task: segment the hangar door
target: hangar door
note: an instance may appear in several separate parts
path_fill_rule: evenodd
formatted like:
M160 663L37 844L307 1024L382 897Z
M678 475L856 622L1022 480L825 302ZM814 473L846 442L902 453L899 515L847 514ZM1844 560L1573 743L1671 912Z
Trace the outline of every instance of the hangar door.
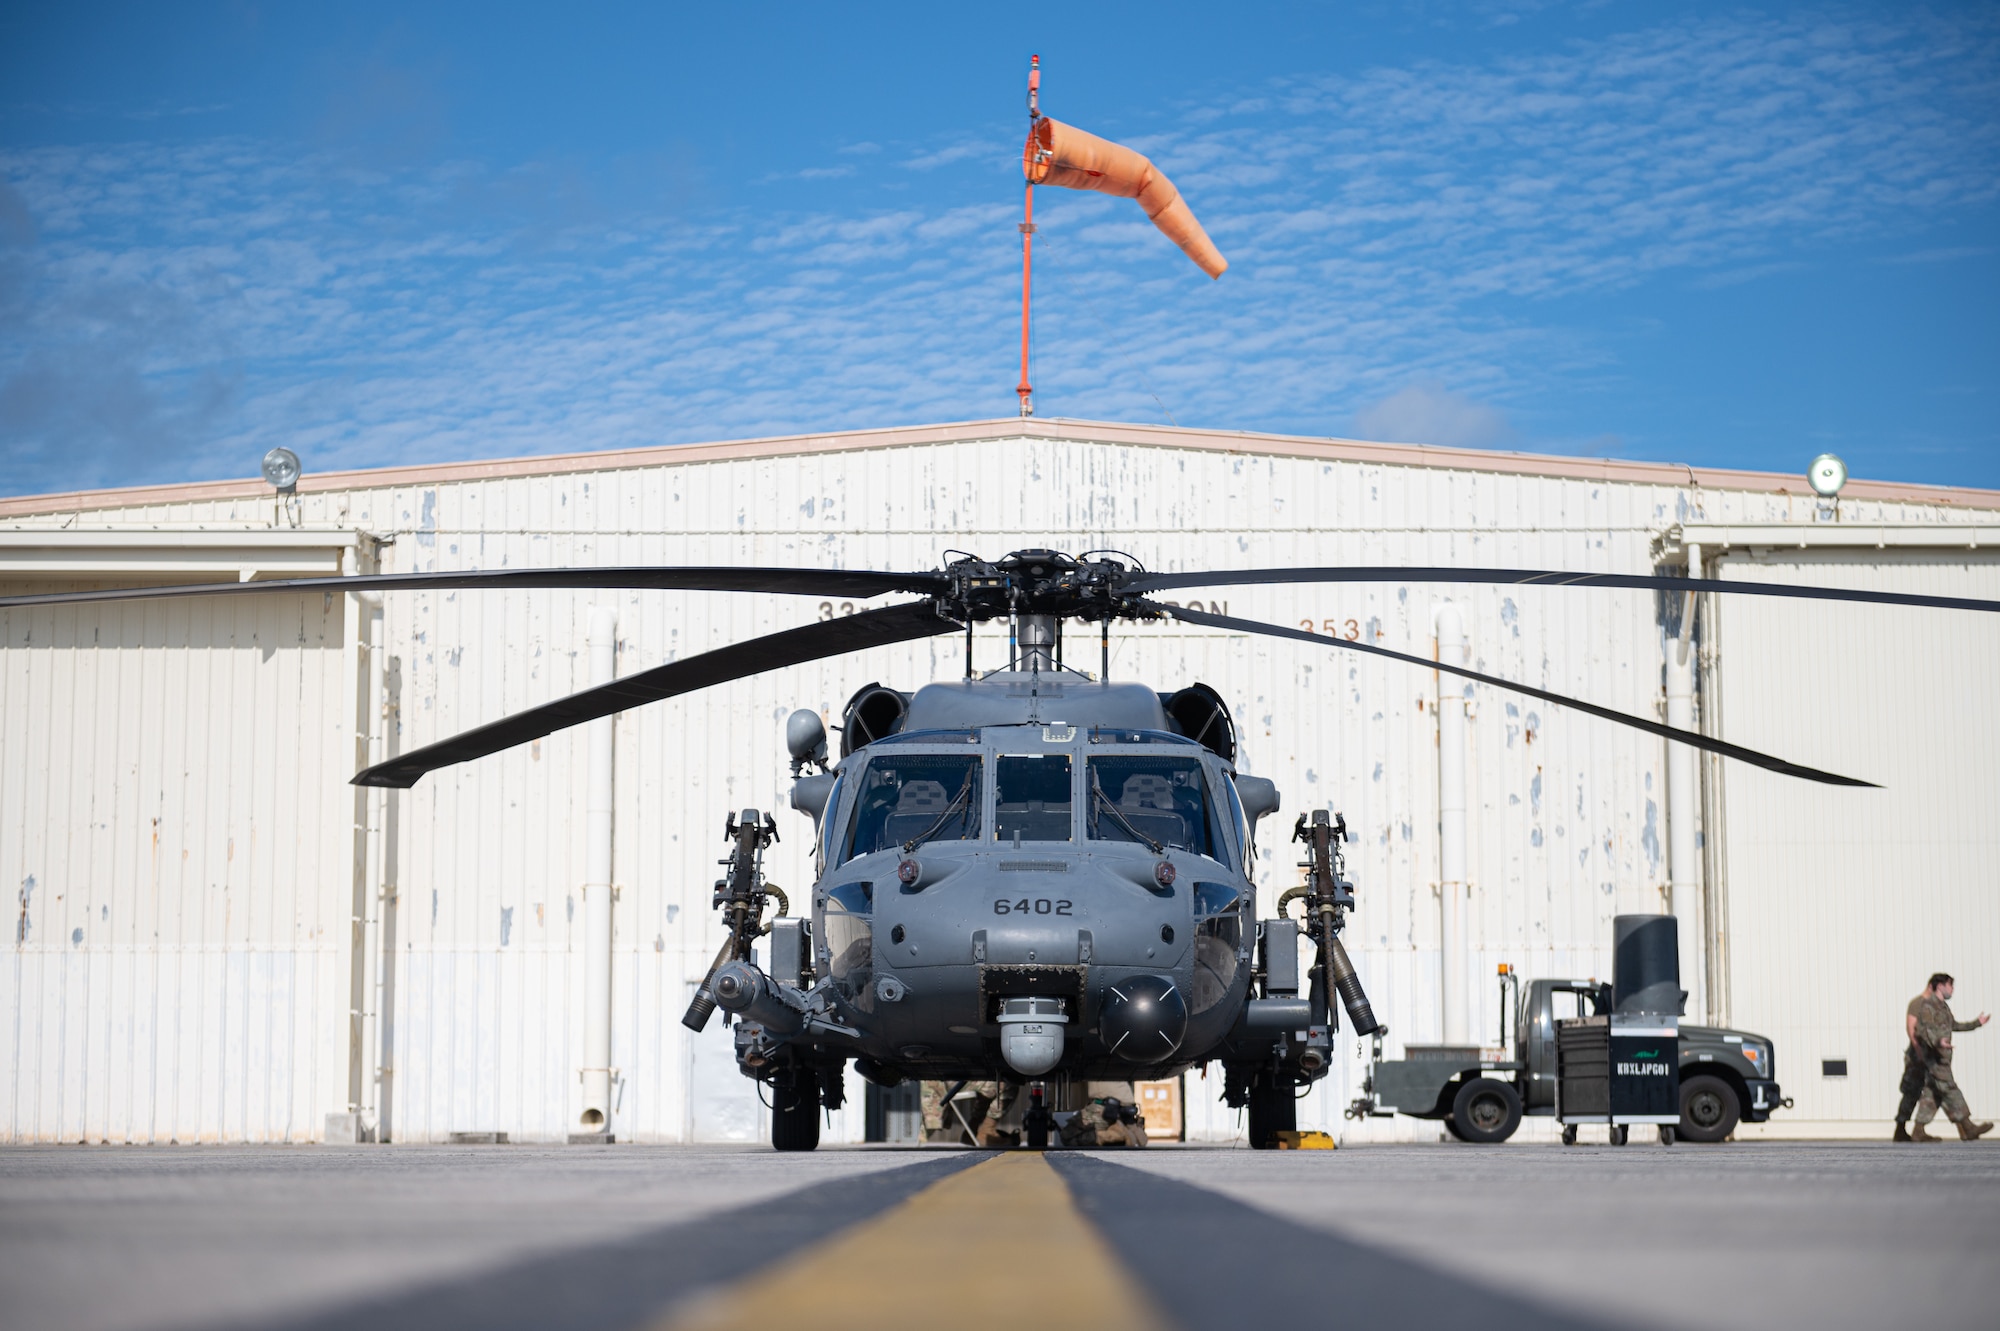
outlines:
M348 1101L349 1002L347 957L353 853L350 773L354 687L344 659L346 597L312 594L0 611L0 871L14 908L0 962L0 1141L309 1141L319 1136L325 1112ZM16 579L0 571L0 590L30 594L121 580Z
M1712 596L1707 640L1714 656L1702 686L1710 733L1884 787L1847 790L1792 780L1729 761L1708 766L1714 945L1721 953L1725 1021L1775 1039L1779 1080L1797 1105L1784 1121L1888 1121L1896 1104L1905 1005L1934 970L1960 977L1955 1008L1962 1019L2000 1007L2000 671L2000 616L1968 612ZM2000 553L1971 547L1897 549L1893 530L1882 548L1818 548L1730 553L1710 564L1715 576L2000 599ZM2000 1027L1960 1038L1956 1072L1974 1108L2000 1103Z

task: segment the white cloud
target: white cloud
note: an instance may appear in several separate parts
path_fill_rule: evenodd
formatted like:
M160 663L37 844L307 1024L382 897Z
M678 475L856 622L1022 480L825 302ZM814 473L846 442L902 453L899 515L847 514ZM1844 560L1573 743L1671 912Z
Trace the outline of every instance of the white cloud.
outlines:
M1412 443L1457 447L1492 447L1511 440L1513 432L1502 411L1446 389L1441 383L1433 381L1413 384L1356 412L1353 427L1356 437L1383 442Z

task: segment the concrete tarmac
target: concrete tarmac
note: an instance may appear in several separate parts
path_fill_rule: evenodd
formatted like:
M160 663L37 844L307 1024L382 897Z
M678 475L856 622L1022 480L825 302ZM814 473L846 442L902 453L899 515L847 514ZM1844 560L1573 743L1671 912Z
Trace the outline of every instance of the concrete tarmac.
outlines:
M1106 1257L1184 1326L1209 1328L1278 1319L1299 1327L1355 1318L1379 1326L1665 1327L1723 1321L1763 1327L1993 1327L2000 1294L1991 1236L2000 1230L2000 1150L1989 1144L1759 1143L1631 1146L1357 1145L1335 1152L1269 1153L1190 1147L1049 1156L1080 1217L1104 1237ZM0 1149L0 1325L21 1329L285 1328L642 1327L811 1257L832 1236L916 1205L985 1152L838 1147L800 1156L747 1147L404 1147L29 1147ZM947 1310L899 1308L892 1279L872 1313L883 1326L935 1324ZM982 1223L975 1185L963 1224L967 1261L978 1261ZM1061 1324L1036 1305L1031 1272L1019 1293L1036 1326Z

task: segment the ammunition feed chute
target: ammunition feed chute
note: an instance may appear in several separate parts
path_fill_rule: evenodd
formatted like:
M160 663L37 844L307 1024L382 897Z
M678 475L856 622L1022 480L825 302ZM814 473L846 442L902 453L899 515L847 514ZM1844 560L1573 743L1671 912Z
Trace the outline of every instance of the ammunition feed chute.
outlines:
M1279 915L1285 915L1292 900L1305 900L1303 924L1315 945L1310 994L1314 1022L1338 1027L1338 1016L1332 1007L1330 993L1337 991L1358 1035L1371 1035L1381 1028L1340 938L1346 911L1354 907L1351 883L1345 877L1341 845L1351 839L1343 815L1315 809L1310 816L1300 814L1293 839L1307 844L1306 883L1283 894L1278 903Z

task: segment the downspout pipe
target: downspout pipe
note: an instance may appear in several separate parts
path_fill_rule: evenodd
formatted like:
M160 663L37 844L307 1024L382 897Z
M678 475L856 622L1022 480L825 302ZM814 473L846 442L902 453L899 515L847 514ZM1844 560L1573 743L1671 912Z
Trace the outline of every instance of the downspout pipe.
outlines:
M1684 984L1689 994L1689 1018L1701 1020L1705 1003L1698 911L1703 888L1698 835L1698 759L1695 749L1670 741L1666 745L1667 821L1669 866L1669 908L1677 923L1679 953L1685 969ZM1684 595L1677 634L1664 637L1666 724L1681 730L1696 730L1695 699L1695 646L1692 633L1696 604L1693 594ZM1688 577L1701 578L1701 553L1698 546L1688 546Z
M582 1101L574 1135L610 1140L613 788L614 758L614 717L606 717L587 723L586 867L584 889L584 986L585 1036L581 1071ZM609 606L592 609L589 633L590 681L593 686L610 683L615 679L617 611Z
M1439 671L1437 682L1441 922L1442 926L1441 989L1443 1041L1449 1045L1470 1043L1468 992L1466 809L1466 702L1463 684ZM1434 613L1439 662L1466 665L1468 654L1462 611L1453 603L1443 603Z
M374 1101L375 1141L385 1144L393 1140L395 1052L394 1048L398 894L394 880L389 812L392 791L377 788L368 800L369 880L377 931L370 957L374 970L373 994ZM393 722L388 709L385 605L381 593L361 593L357 597L368 627L367 712L370 723L367 760L370 767L386 761L390 755L389 735Z

